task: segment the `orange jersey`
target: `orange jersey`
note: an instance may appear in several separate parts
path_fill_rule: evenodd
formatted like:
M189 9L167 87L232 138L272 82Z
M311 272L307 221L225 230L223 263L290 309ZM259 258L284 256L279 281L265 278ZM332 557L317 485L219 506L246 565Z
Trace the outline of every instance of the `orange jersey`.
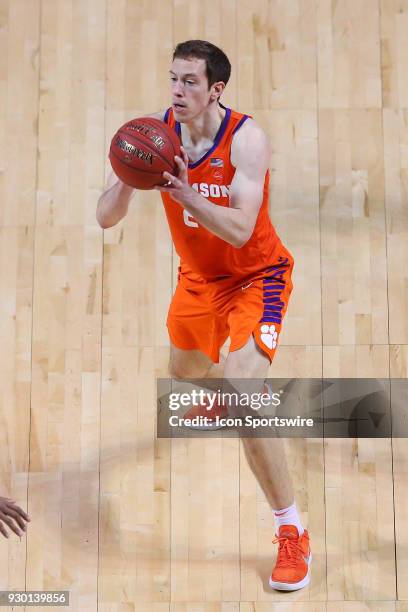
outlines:
M265 175L263 199L253 233L243 247L236 248L197 223L193 216L171 197L169 193L161 193L173 241L181 262L181 273L190 275L195 273L207 280L223 277L247 277L262 272L274 262L274 257L282 244L270 220L268 207L269 201L269 169ZM226 111L212 147L199 161L189 164L188 175L190 185L205 198L217 206L229 207L229 190L235 171L230 158L233 135L249 116L222 106ZM166 110L164 121L181 137L181 128L179 123L175 121L172 108Z

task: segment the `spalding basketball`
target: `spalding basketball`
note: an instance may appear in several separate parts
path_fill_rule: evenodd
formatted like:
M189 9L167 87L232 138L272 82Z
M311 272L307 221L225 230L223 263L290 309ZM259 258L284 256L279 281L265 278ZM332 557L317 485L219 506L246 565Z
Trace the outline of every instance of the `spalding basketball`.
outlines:
M162 175L165 170L176 176L178 175L178 167L174 160L175 155L181 156L179 136L169 126L162 121L149 117L140 117L132 120L123 125L114 136L111 143L109 157L114 172L124 183L135 188L145 190L152 189L158 185L163 185L167 182Z

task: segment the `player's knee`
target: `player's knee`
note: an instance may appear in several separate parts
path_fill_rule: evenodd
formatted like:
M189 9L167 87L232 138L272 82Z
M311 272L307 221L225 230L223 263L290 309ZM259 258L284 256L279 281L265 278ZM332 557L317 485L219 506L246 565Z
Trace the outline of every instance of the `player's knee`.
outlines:
M196 364L189 364L184 362L176 361L171 360L169 364L169 374L171 378L182 380L182 379L195 378L204 378L209 368L203 366L201 367Z
M169 376L174 379L182 379L187 377L184 374L184 369L177 364L170 362L168 369L169 373Z

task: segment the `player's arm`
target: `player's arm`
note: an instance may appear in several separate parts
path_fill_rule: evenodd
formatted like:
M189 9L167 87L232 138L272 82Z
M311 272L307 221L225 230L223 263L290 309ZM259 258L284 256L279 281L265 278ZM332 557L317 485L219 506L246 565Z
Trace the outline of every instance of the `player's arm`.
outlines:
M265 175L269 165L270 153L269 139L263 130L253 121L248 119L236 133L234 137L231 149L231 161L236 169L230 188L230 203L229 207L218 206L209 201L189 186L186 167L187 157L183 161L176 157L179 168L179 176L175 177L166 172L162 175L166 179L173 183L167 187L156 187L157 190L169 192L196 220L200 224L210 231L236 248L241 248L249 239L252 235L262 202Z
M105 229L110 227L116 224L127 214L129 205L134 189L122 182L112 170L108 177L105 189L98 201L96 214L96 218L100 226ZM164 119L165 110L146 115L146 117L152 117L160 120Z
M236 212L236 218L232 217L236 225L236 230L238 237L238 247L243 245L249 240L253 233L263 199L265 176L270 163L271 148L269 138L259 125L249 118L236 133L233 140L231 150L231 161L236 169L230 188L230 209L233 216Z

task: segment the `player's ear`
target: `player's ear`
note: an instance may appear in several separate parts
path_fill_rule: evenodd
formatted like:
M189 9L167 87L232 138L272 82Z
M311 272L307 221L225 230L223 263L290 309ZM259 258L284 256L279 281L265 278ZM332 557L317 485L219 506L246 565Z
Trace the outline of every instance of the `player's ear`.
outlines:
M220 97L222 93L225 88L225 83L221 81L220 82L214 83L212 86L212 90L211 99L212 101L220 98Z

